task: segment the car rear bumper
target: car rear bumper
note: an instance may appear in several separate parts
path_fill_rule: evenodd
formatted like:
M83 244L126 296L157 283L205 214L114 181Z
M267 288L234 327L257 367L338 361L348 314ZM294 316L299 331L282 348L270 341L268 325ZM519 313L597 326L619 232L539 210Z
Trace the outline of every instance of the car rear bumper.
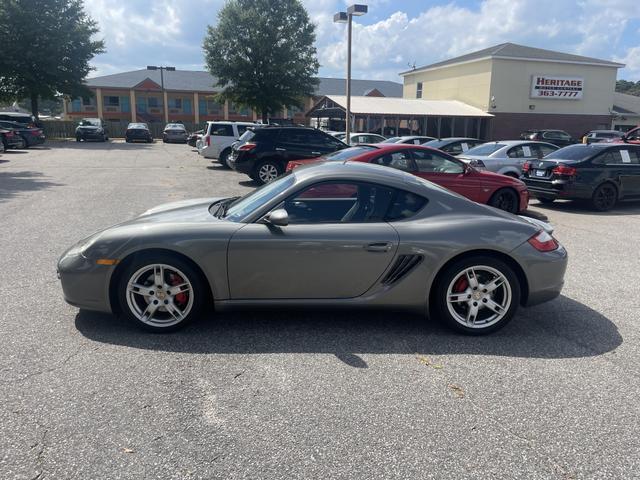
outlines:
M230 168L240 173L243 173L249 175L251 174L252 166L250 162L239 160L236 154L232 153L228 158L228 164Z
M46 139L44 135L41 135L37 136L25 136L26 141L29 146L40 145L44 143Z
M564 284L564 277L568 262L568 255L566 249L560 245L558 249L550 252L540 252L526 242L513 252L524 269L527 280L528 294L525 302L525 306L531 306L549 301L560 295Z
M78 137L84 139L90 139L101 140L105 137L108 136L103 132L104 133L88 132L76 132L76 137Z
M554 199L589 199L592 195L592 189L586 186L581 186L578 184L564 180L539 180L528 178L522 178L532 196L537 198Z

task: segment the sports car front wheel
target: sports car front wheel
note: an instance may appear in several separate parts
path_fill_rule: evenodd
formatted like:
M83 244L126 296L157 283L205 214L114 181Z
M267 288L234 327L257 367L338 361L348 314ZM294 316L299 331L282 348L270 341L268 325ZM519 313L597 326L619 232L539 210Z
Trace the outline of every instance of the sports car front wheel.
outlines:
M518 279L512 268L502 261L495 258L479 256L460 260L449 267L439 279L436 295L436 305L439 316L446 324L458 331L473 335L487 334L503 327L513 318L520 302L520 287Z
M120 280L118 294L121 312L130 320L147 330L158 332L173 331L186 325L201 313L205 295L205 287L198 272L188 263L179 258L168 255L154 255L140 258L128 265Z

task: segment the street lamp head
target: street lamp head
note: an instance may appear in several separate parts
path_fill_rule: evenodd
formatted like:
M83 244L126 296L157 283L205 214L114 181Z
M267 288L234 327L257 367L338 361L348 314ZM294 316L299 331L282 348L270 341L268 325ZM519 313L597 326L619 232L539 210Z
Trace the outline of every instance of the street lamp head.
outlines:
M334 15L334 20L333 18L334 23L347 23L348 21L348 14L345 12L339 12L335 14Z
M147 66L147 68L146 66L147 70L156 70L159 68L156 66Z
M168 71L174 71L177 69L174 67L165 67L165 70Z
M349 15L356 16L361 16L367 13L368 11L368 7L367 5L359 4L355 4L348 7L347 12Z

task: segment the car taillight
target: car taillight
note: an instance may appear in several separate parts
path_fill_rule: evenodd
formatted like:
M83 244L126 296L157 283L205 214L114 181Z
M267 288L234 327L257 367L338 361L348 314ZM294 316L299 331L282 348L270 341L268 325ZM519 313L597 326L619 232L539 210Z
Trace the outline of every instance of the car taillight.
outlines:
M206 137L205 135L205 142L207 146L210 146L211 138L208 134Z
M524 173L528 173L531 167L531 166L530 162L525 162L522 167L523 174Z
M13 137L15 135L13 131L7 131L5 134L6 137Z
M560 175L573 176L577 174L577 169L574 167L572 167L561 164L553 168L552 173L555 174Z
M256 148L257 145L254 143L246 143L244 144L237 149L240 151L249 151L255 148Z
M552 235L543 230L541 230L528 240L529 244L530 244L537 250L541 252L547 252L551 251L556 250L559 246L558 242L554 239Z

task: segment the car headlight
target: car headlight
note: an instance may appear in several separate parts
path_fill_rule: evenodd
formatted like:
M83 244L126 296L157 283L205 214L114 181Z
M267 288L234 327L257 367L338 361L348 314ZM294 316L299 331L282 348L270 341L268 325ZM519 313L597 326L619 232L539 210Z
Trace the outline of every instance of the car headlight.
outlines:
M96 238L93 234L92 236L86 238L80 241L73 246L66 252L65 256L75 256L84 255L87 250L96 242Z
M99 128L95 131L98 133L102 133L104 132L103 128Z

